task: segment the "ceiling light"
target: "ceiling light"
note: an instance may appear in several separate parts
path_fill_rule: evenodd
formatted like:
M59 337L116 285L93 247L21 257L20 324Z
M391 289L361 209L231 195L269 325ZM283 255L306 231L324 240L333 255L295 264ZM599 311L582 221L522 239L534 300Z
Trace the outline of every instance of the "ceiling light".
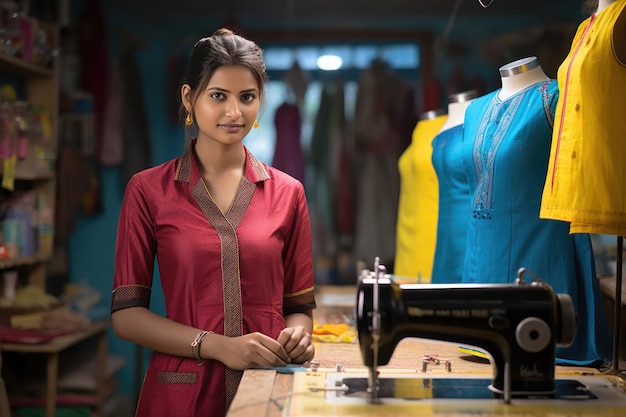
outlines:
M318 57L316 62L319 69L324 70L330 71L337 70L342 66L343 62L340 56L333 55L323 55Z

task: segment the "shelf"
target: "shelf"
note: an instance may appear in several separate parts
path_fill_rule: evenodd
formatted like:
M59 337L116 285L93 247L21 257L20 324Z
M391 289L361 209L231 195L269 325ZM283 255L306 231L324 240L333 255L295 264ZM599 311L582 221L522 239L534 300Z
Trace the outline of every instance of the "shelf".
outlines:
M113 378L106 382L103 388L102 396L101 398L97 392L59 392L56 401L56 407L69 406L83 406L96 407L102 400L102 398L107 399L116 391L118 384L117 379ZM42 407L46 405L46 397L39 397L15 396L10 398L9 403L12 408L25 407Z
M27 174L20 174L15 176L15 180L20 181L40 181L51 180L55 178L55 174L51 172L47 172L49 173ZM0 175L1 177L1 173L0 171Z
M33 265L50 261L53 254L49 253L47 254L38 254L34 256L28 257L21 257L10 259L0 260L0 270L18 267L23 266Z
M56 162L58 146L60 75L59 49L60 45L61 27L58 22L46 22L35 19L38 27L46 31L51 55L50 62L30 61L0 53L0 77L15 88L18 100L26 102L34 110L47 116L45 134L45 140L29 141L25 154L21 154L14 166L6 164L13 172L6 171L6 190L11 191L34 191L44 204L37 206L45 208L46 220L51 216L54 226L57 190ZM103 401L116 390L117 382L106 377L107 337L110 321L92 323L87 328L40 343L0 343L0 353L11 352L12 356L44 355L45 361L45 394L36 404L45 406L45 417L56 416L56 406L74 396L80 395L94 409L92 415L100 417L104 415ZM62 353L71 356L71 352L63 352L77 345L77 349L83 349L91 342L97 343L94 354L96 361L96 389L77 393L58 391L59 357ZM31 256L0 260L0 277L3 270L18 268L20 282L36 286L45 291L50 285L49 263L56 258L54 247L48 253L48 249L55 237L46 231L41 252ZM15 308L0 309L0 317L15 313ZM0 177L4 176L4 164L0 159ZM20 197L7 194L7 198Z
M110 319L93 323L86 328L67 335L57 337L47 342L35 344L7 343L0 342L0 352L16 352L28 354L42 354L46 356L46 393L44 403L46 417L55 417L59 398L63 400L62 393L58 393L59 356L62 352L90 338L96 338L97 345L94 354L97 361L97 387L94 393L90 393L82 400L92 401L94 409L93 416L98 417L104 417L104 403L106 399L116 389L116 381L106 377L106 366L108 345L107 336L110 325Z
M0 160L0 177L7 183L2 186L8 191L34 191L37 199L41 199L52 212L52 219L54 219L54 210L56 206L56 157L57 143L59 87L60 78L58 57L56 53L59 43L60 26L53 22L37 21L37 27L46 31L52 56L50 65L20 58L0 52L0 75L8 80L4 81L16 89L17 100L25 102L34 111L45 116L47 120L40 121L46 126L44 139L33 141L29 140L26 146L26 152L20 155L14 165L8 164L4 160ZM46 288L46 265L52 258L52 250L30 256L0 260L0 271L10 268L25 267L20 272L20 278L26 278L24 282ZM30 255L33 251L23 252ZM5 172L5 168L13 170ZM7 194L7 198L14 197ZM54 241L52 237L48 241Z
M22 59L2 54L0 54L0 73L3 73L21 77L54 77L54 70L35 64L29 62Z
M72 121L92 123L95 116L91 113L60 113L59 117L61 121Z
M8 343L4 343L0 342L0 351L24 352L39 353L58 353L80 342L98 334L105 332L110 326L110 320L104 320L106 321L97 322L90 325L86 328L67 335L57 337L48 342L36 344Z

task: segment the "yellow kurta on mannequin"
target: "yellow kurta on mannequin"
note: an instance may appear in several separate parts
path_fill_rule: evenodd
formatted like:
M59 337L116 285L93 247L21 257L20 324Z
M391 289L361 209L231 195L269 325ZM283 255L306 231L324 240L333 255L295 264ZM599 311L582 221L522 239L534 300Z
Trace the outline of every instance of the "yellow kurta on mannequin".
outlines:
M393 274L398 275L423 278L429 281L432 269L436 242L438 206L438 182L435 170L432 165L432 141L447 119L447 115L440 115L435 118L420 120L413 131L411 143L399 158L398 163L400 174L400 192L396 236L396 251Z
M548 173L543 193L540 217L571 222L570 233L583 232L626 236L626 112L626 63L620 62L616 55L613 40L613 28L618 18L626 6L626 0L617 0L602 11L581 23L572 44L572 49L558 70L559 100L557 106Z

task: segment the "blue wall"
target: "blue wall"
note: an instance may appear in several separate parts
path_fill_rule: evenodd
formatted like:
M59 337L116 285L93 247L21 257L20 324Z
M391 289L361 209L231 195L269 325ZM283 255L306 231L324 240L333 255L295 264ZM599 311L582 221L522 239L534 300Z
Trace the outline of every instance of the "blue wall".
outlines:
M152 25L147 23L127 22L124 16L106 15L110 52L112 58L116 56L120 47L117 28L125 27L143 41L146 47L138 52L137 57L141 69L144 100L149 121L153 164L158 164L180 154L184 143L183 130L169 122L168 103L168 85L167 62L172 53L178 52L186 56L195 40L207 35L219 26L218 20L204 18L195 22L189 21ZM110 306L114 258L115 236L119 209L123 192L120 167L101 169L103 212L94 218L79 218L70 241L70 279L74 282L84 282L103 292L105 306ZM456 25L451 34L452 39L463 39L476 46L495 34L506 33L519 28L533 27L542 22L542 15L532 18L484 18L467 21L461 16L457 17ZM136 348L132 344L116 339L111 331L109 344L111 354L122 356L127 360L127 365L119 374L120 392L130 395L135 393L135 362ZM488 89L498 88L497 68L484 62L477 50L473 50L464 64L473 71L467 72L482 74L488 82ZM442 33L447 22L443 19L425 19L421 21L399 22L397 28L404 27ZM157 280L153 291L152 306L156 312L162 312L163 299ZM451 67L449 62L440 62L439 70L444 80ZM572 19L579 19L578 12L573 10ZM80 15L80 1L74 14Z

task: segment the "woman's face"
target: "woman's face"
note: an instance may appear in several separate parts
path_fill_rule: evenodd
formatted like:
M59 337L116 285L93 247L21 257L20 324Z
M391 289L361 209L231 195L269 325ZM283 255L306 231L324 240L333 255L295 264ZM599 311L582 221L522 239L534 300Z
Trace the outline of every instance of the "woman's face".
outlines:
M242 65L218 67L209 81L205 90L199 93L192 110L198 127L198 140L210 140L225 144L231 144L243 141L251 129L260 109L260 93L258 84L251 70ZM185 99L185 105L188 111L191 110L191 103L187 100L189 87L184 85L182 94Z

